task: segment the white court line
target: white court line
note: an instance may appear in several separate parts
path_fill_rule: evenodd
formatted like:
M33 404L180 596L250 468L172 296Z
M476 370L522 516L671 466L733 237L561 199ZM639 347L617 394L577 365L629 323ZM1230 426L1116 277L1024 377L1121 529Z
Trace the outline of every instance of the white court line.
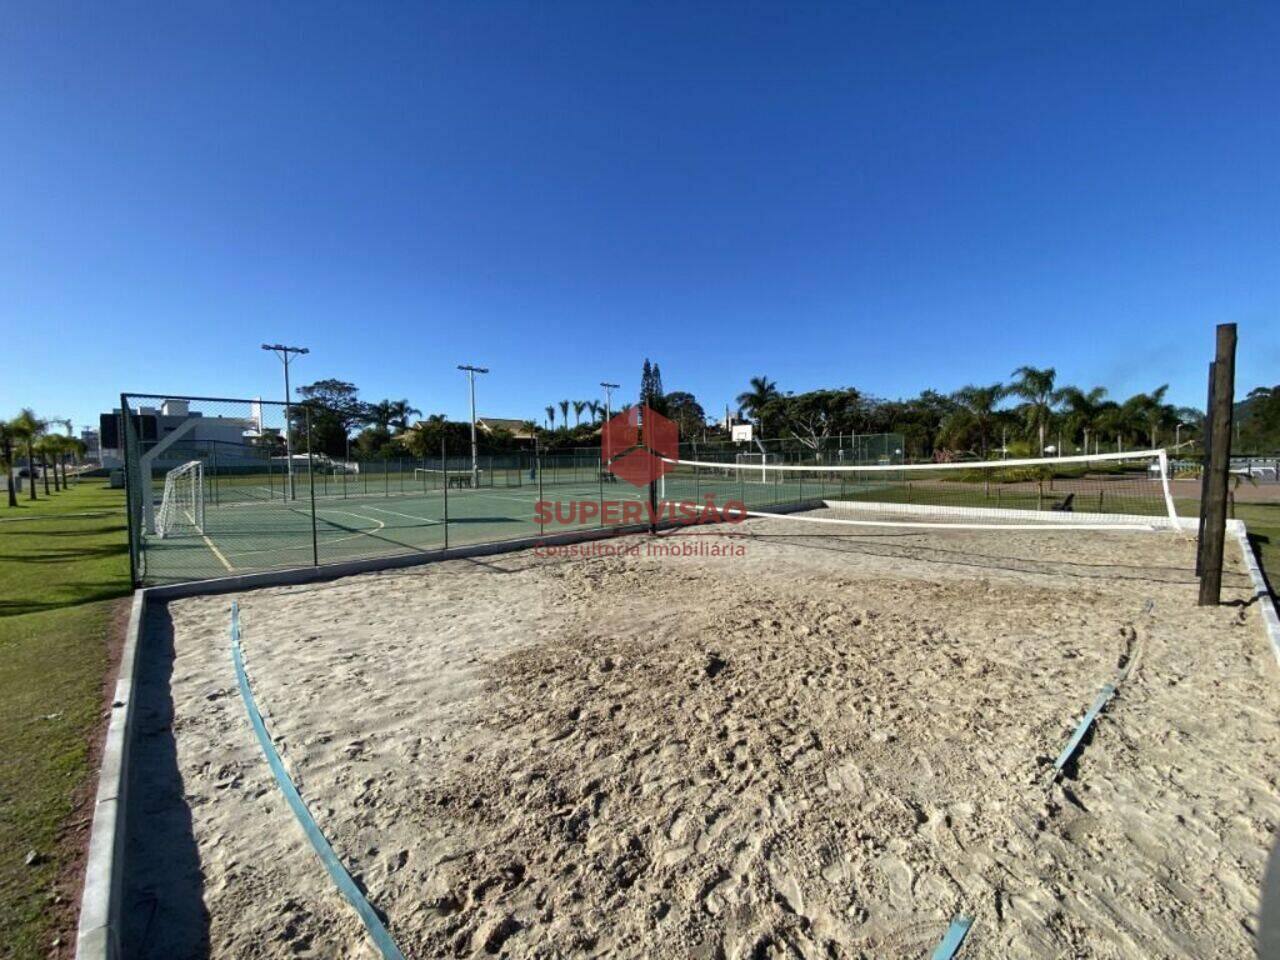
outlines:
M362 505L361 509L368 510L372 510L394 516L400 517L417 521L424 524L437 525L441 524L443 521L421 516L407 514L376 507L366 505Z
M201 536L205 544L222 564L228 572L234 572L234 568L228 560L208 536L202 533Z
M376 524L377 525L369 530L357 531L346 536L324 540L325 546L357 539L361 537L370 536L386 527L385 521L348 511L329 510L328 513L339 513ZM308 542L291 546L281 546L238 551L233 554L236 558L247 556L268 553L280 553L301 550L312 550L312 544ZM310 514L294 510L300 515L309 517ZM317 507L317 519L323 519L320 515L320 509Z

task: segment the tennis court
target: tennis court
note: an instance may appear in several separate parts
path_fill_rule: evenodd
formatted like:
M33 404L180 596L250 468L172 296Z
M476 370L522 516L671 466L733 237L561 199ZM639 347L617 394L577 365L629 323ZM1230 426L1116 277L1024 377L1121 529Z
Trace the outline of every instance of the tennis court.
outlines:
M206 493L202 530L188 526L163 538L147 536L143 543L144 575L149 584L204 579L226 575L375 558L538 536L544 531L534 513L541 491L535 479L522 485L470 487L438 482L425 489L422 475L404 486L368 489L357 483L327 482L313 492L307 479L296 481L293 500L278 478L269 486L261 476L219 480L218 490ZM561 500L647 500L647 491L625 483L581 478L557 478L552 495L543 487L541 495ZM604 525L599 516L588 521L556 525L555 532ZM452 476L465 483L469 474L455 471Z

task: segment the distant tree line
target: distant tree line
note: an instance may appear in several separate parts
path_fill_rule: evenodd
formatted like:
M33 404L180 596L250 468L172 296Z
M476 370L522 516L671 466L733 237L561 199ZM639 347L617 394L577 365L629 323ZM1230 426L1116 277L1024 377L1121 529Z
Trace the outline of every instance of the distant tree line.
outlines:
M1187 454L1199 453L1204 417L1201 410L1167 403L1167 384L1123 399L1111 399L1105 387L1085 388L1059 382L1055 368L1025 366L1015 369L1007 382L967 385L948 394L928 389L914 397L888 401L852 387L825 388L798 393L784 391L769 376L753 376L735 401L739 413L757 422L760 436L821 452L836 438L853 434L901 434L907 459L994 458L1005 452L1016 456L1104 452L1163 446ZM421 414L407 399L363 402L354 383L330 379L299 387L290 425L298 441L309 421L313 451L335 458L437 457L443 443L451 450L466 450L470 441L470 425L436 414L414 421ZM490 451L526 446L534 436L545 449L594 446L605 417L631 408L628 401L609 411L601 401L564 399L545 405L543 422L522 421L521 437L501 428L486 429L481 442ZM665 392L660 365L645 358L637 400L677 422L683 440L724 438L724 424L712 423L694 395L686 391ZM1237 407L1235 448L1240 452L1273 453L1280 451L1280 388L1257 387Z
M818 451L833 436L851 433L901 433L908 458L919 459L965 454L986 459L1005 449L1022 455L1069 454L1180 444L1189 449L1202 430L1203 412L1166 403L1167 384L1120 401L1108 399L1105 387L1082 388L1058 383L1056 369L1024 366L1014 370L1008 382L967 385L947 395L930 389L915 397L899 400L878 399L851 387L815 390L799 394L784 393L766 376L752 377L747 390L737 397L738 407L758 423L764 436L789 438Z
M86 451L86 446L81 439L51 431L50 424L65 424L70 431L70 421L45 420L38 417L31 408L23 408L18 415L6 421L0 419L0 469L5 470L7 503L10 508L18 506L18 476L25 478L25 496L30 500L38 500L37 481L41 479L45 497L59 493L67 487L67 468L70 462L80 462Z

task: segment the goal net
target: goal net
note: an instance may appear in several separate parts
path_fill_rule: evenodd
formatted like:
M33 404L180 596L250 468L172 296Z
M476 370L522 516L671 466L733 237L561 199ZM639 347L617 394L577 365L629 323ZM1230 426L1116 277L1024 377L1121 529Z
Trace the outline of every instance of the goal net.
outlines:
M771 477L767 467L781 462L781 456L775 453L753 452L738 452L736 456L735 468L755 468L758 480L766 481ZM729 475L733 475L733 471L729 470Z
M202 534L204 530L204 470L202 461L193 460L169 471L166 475L161 505L155 520L155 534L162 539L173 534L194 531Z
M1169 484L1168 463L1163 449L1114 454L996 461L894 465L820 466L757 462L734 464L673 460L660 482L659 494L663 501L704 506L710 497L721 510L730 500L744 504L749 514L766 516L799 508L831 508L819 522L912 527L1075 529L1134 529L1177 528L1178 519Z

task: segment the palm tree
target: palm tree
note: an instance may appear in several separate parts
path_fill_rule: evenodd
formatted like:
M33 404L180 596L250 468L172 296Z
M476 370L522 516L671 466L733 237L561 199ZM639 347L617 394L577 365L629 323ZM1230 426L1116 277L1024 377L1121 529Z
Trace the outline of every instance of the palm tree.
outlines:
M555 426L556 412L554 405L547 405L544 409L549 421L550 429L554 430Z
M7 484L8 506L15 509L18 505L13 471L14 461L14 436L7 422L0 421L0 464L5 470Z
M565 429L567 429L568 412L571 405L570 400L563 400L559 402L559 407L562 415L562 419Z
M1039 455L1044 456L1045 434L1055 406L1062 401L1061 391L1055 390L1056 368L1037 368L1022 365L1011 374L1016 378L1008 387L1009 393L1024 400L1023 411L1024 421L1029 432L1037 433L1039 438Z
M763 409L769 402L781 396L775 381L771 381L768 377L763 375L750 378L748 390L738 395L736 402L738 406L760 422L761 435L764 436Z
M384 430L388 431L395 415L394 402L385 399L376 403L369 404L366 409L366 422L373 424Z
M1150 394L1136 394L1125 403L1145 429L1152 448L1156 448L1159 429L1176 419L1174 408L1163 401L1168 390L1168 383L1157 388Z
M578 400L574 400L572 403L575 415L575 427L580 425L582 411L586 409L587 405L586 401Z
M422 411L412 406L406 398L395 401L386 402L390 413L389 424L402 432L408 428L408 423L410 418L421 415Z
M604 406L598 401L592 400L588 402L588 408L592 416L592 422L597 422L603 418Z
M55 434L45 434L36 442L36 450L40 456L46 496L49 496L49 476L51 464L54 480L54 492L61 492L61 484L56 467L59 443L60 438Z
M1007 388L999 383L986 386L968 385L955 392L951 398L960 406L954 418L953 427L971 429L977 434L982 459L987 459L992 431L997 415L996 407L1006 394Z
M1106 389L1102 387L1096 387L1087 392L1073 386L1067 386L1060 391L1067 410L1066 416L1068 433L1073 440L1078 433L1082 433L1084 452L1089 453L1089 437L1092 432L1096 435L1099 417L1103 411Z
M29 500L37 500L35 487L35 441L43 431L45 425L38 419L30 408L23 408L18 415L10 421L9 428L15 440L25 442L27 449L27 456L30 479L29 490Z

